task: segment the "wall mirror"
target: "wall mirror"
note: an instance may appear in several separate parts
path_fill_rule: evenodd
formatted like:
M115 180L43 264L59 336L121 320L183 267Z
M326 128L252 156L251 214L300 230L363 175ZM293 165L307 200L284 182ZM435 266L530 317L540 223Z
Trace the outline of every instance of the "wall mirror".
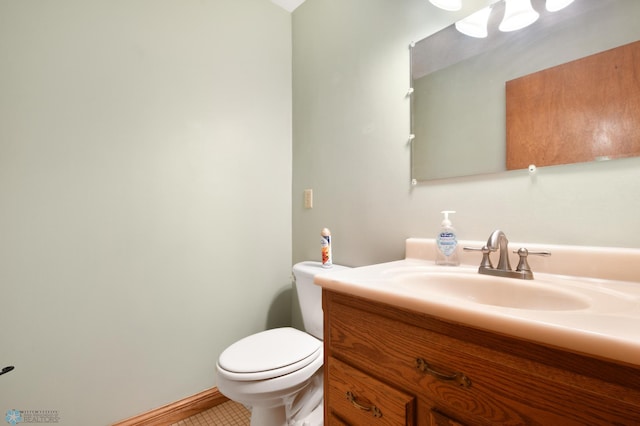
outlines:
M454 24L416 43L411 47L411 75L413 91L411 97L411 129L414 136L411 147L411 175L414 182L501 172L506 170L506 124L505 85L507 81L619 46L640 40L640 2L636 0L575 0L562 10L550 12L545 9L545 0L531 0L532 7L540 14L537 22L517 31L503 32L498 29L505 12L505 0L499 0L491 5L486 38L470 37L459 32Z

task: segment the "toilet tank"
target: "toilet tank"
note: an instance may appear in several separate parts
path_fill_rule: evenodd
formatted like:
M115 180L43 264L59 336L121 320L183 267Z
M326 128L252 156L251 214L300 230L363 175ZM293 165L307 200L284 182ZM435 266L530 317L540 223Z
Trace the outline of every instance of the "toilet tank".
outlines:
M322 288L313 282L315 275L325 273L330 273L334 271L349 269L348 267L334 264L331 268L323 268L321 262L309 261L305 261L293 265L293 273L304 326L306 332L322 340L323 334Z

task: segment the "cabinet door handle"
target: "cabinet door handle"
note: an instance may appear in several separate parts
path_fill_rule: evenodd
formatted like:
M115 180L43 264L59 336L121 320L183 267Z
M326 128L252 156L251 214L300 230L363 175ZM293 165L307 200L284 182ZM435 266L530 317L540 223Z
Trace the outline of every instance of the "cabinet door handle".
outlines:
M356 398L351 391L346 391L346 397L351 403L355 407L363 411L372 412L373 417L379 418L382 417L382 412L374 405L366 406L361 404L357 402Z
M445 381L452 381L463 387L467 388L471 386L471 380L464 374L460 372L457 372L450 374L440 372L432 368L427 361L422 358L416 358L416 368L425 373L429 374L438 379Z

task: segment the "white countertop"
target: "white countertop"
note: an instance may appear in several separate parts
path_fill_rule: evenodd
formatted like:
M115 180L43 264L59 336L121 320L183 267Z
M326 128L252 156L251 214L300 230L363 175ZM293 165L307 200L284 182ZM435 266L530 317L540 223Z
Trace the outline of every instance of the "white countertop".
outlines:
M534 266L534 259L529 259L536 278L532 282L510 278L499 278L477 274L477 266L465 265L458 267L437 266L433 261L424 258L433 254L433 239L408 239L407 244L407 259L321 274L315 277L315 283L325 288L366 298L464 324L578 352L594 355L640 366L640 259L640 249L600 249L560 246L547 246L552 252L552 256ZM508 284L556 288L583 295L589 306L572 310L523 309L483 304L468 300L424 293L398 283L408 274L427 279L436 279L441 274L471 279L478 285L490 285L492 280L509 280ZM587 265L588 276L559 275L556 271L567 272L583 271L580 265ZM553 256L565 262L563 267L553 264ZM618 262L620 258L627 263L624 272ZM464 245L478 246L478 242L464 241ZM471 259L480 262L480 254L472 254ZM517 256L513 256L512 265L517 265ZM518 244L511 244L511 249L520 248ZM529 245L531 251L542 248ZM553 274L543 271L552 270Z

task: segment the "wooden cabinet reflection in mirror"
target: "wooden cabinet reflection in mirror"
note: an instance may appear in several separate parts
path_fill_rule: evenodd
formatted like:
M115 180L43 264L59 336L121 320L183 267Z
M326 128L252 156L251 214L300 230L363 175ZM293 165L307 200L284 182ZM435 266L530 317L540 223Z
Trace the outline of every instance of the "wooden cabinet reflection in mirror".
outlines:
M506 110L507 170L522 169L531 164L542 166L613 159L640 155L640 41L628 44L506 82Z

